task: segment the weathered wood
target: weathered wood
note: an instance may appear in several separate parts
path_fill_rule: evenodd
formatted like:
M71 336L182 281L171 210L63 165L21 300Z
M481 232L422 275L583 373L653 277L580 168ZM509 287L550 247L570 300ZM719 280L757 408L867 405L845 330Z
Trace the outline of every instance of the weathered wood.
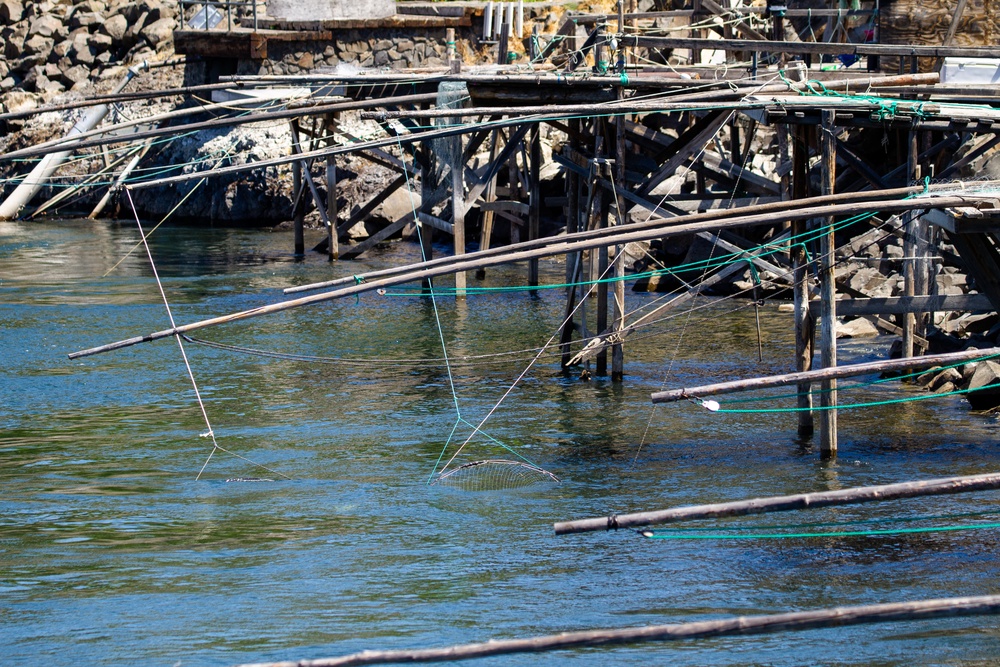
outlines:
M939 478L882 485L834 490L685 507L563 522L554 524L555 534L565 534L640 527L685 521L790 511L922 497L975 492L1000 489L1000 473L989 473L979 475Z
M457 661L520 653L534 653L583 647L741 635L750 635L878 623L926 620L967 616L1000 614L1000 596L977 596L834 608L767 615L747 616L677 624L568 632L525 639L497 640L432 649L396 650L368 650L340 657L293 661L247 664L239 667L345 667L380 664Z
M822 335L821 342L821 359L824 369L837 366L836 320L837 316L836 306L835 257L836 244L834 236L835 218L829 215L825 221L825 229L820 239L820 278ZM837 455L837 384L835 379L823 379L822 384L820 422L820 454L826 459ZM823 110L822 123L819 128L821 155L821 189L823 195L834 195L836 176L836 154L837 142L835 126L835 110Z
M941 311L990 312L997 310L984 294L963 294L961 295L942 295L902 297L880 297L841 299L837 301L837 314L841 317L876 315L895 315L909 313L924 313ZM810 303L810 316L819 317L818 306Z
M342 249L341 256L342 259L350 259L358 256L386 239L393 234L399 232L407 224L413 221L414 217L412 213L405 215L399 219L369 237L360 243L352 246L346 246Z
M795 347L795 367L798 372L806 372L812 369L815 335L815 319L809 315L810 292L808 280L809 276L809 259L804 245L799 243L790 247L790 254L793 267L793 307ZM795 125L792 146L792 189L793 199L807 198L809 190L809 150L805 127ZM814 431L813 400L810 382L800 382L797 386L797 435L804 442L812 438ZM789 221L790 232L793 238L798 239L803 237L808 228L806 220Z
M1000 348L988 348L984 349L971 349L958 352L919 356L908 359L894 359L784 374L759 378L753 378L658 392L651 395L652 403L662 403L675 402L689 398L697 398L790 385L805 382L810 382L897 371L909 368L916 370L935 366L956 364L993 357L1000 354Z
M469 254L459 258L451 257L409 268L405 272L347 287L197 322L139 337L74 353L70 358L79 358L202 328L277 312L426 278L495 265L601 247L616 243L625 243L726 228L774 223L780 221L831 215L851 215L864 211L879 210L888 212L930 207L945 207L972 204L977 197L966 195L840 204L810 207L807 202L798 202L806 208L757 215L736 216L721 220L717 218L717 211L685 217L704 221L680 224L683 219L649 221L624 227L623 231L610 234L605 230L581 232L572 237L568 235L554 239L546 239L500 249L500 255L494 254L497 249Z
M965 47L911 46L880 44L773 41L762 42L757 40L680 38L657 37L625 35L620 38L621 45L634 47L678 49L700 49L759 52L764 51L792 54L878 56L967 57L989 58L997 55L994 47Z

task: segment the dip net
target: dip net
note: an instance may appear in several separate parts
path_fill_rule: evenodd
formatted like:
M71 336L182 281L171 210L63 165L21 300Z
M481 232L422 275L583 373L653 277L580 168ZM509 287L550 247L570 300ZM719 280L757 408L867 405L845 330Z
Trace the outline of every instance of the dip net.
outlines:
M431 484L457 488L467 491L488 491L503 490L526 487L541 483L559 482L558 477L544 469L526 462L501 459L489 459L470 462L438 474L431 479Z

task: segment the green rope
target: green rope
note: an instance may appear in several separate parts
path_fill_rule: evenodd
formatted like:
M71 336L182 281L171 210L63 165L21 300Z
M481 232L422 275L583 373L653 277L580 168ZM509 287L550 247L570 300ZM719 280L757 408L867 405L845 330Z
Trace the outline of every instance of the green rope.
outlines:
M927 393L904 398L858 403L823 406L784 408L738 409L716 409L711 411L718 413L743 414L772 413L790 413L808 411L837 410L843 410L891 405L964 394L981 389L979 388L968 388L942 393Z
M1000 528L1000 523L986 523L982 524L938 526L915 528L899 528L876 530L841 531L827 532L773 533L763 534L745 535L733 534L687 534L644 531L640 533L643 537L650 539L685 540L733 540L778 539L824 538L860 536L864 537L905 534L915 534L952 531L989 529Z
M759 531L763 530L774 531L810 528L821 528L852 526L867 524L883 524L940 521L977 517L992 516L997 514L997 510L991 509L974 512L951 513L942 515L857 519L841 521L812 522L789 524L755 525L737 525L724 528L717 526L704 527L692 526L680 526L662 530L669 533L692 532L717 532L721 530L736 531ZM642 529L637 532L659 532L654 530Z

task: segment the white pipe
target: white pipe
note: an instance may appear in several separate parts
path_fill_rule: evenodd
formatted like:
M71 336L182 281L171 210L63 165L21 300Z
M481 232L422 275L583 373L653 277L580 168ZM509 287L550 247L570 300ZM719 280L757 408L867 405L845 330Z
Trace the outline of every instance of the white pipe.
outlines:
M524 7L523 0L517 0L517 11L515 21L515 34L517 39L521 38L523 34Z
M494 16L494 30L493 34L494 38L499 38L504 20L504 10L505 4L502 2L497 2L496 9Z
M0 205L0 220L14 220L22 210L46 183L49 178L72 152L70 150L45 155L14 190ZM87 132L97 126L109 112L109 105L103 104L94 107L66 133L67 138ZM125 77L111 94L116 94L122 91L131 79L138 74L139 69L148 69L148 64L144 61L141 67L131 67Z
M493 16L494 4L492 0L489 0L486 5L484 13L483 34L484 40L492 40L494 35L493 28Z

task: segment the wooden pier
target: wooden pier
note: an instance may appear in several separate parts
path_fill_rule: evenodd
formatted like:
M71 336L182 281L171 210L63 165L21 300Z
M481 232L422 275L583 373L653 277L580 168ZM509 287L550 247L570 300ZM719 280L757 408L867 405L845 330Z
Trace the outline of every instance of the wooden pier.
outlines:
M184 28L174 33L177 52L225 63L199 72L231 73L197 84L199 89L226 89L273 100L244 106L247 112L206 120L175 117L128 134L133 143L190 132L262 122L289 122L291 145L286 156L130 183L129 188L163 193L180 183L290 166L293 174L294 253L323 252L354 285L122 341L131 344L399 283L454 273L458 295L491 265L524 261L526 286L539 285L538 258L560 255L566 257L566 307L559 337L564 365L595 362L595 373L623 381L628 336L649 317L656 317L744 271L771 276L756 289L787 289L793 297L796 349L788 354L803 379L817 356L822 369L837 367L837 316L862 316L901 337L904 358L927 351L931 312L994 310L1000 306L1000 253L997 249L1000 196L992 183L961 182L964 168L1000 145L1000 100L994 87L940 81L948 59L990 58L992 46L954 45L957 27L969 18L958 11L940 44L902 45L834 36L841 11L781 7L730 9L711 0L697 0L687 9L643 13L620 1L614 14L588 14L553 5L550 13L497 4L466 3L450 6L403 4L399 14L384 19L293 22L260 19L255 26L208 32ZM626 244L683 237L706 241L726 261L701 271L668 304L630 322L624 308ZM889 299L837 282L838 244L871 219L904 237L905 292ZM392 67L350 71L321 65L297 74L267 70L280 59L302 66L367 31L405 41L409 30L440 36L441 65L407 69L387 55ZM422 229L424 263L402 270L357 276L337 266L415 227ZM344 212L338 206L337 156L359 156L394 173L379 195ZM113 127L103 127L4 155L2 159L26 159L122 144ZM937 265L926 257L945 240L980 291L972 295L936 295ZM416 205L357 243L344 236L396 191L412 191ZM822 378L819 436L823 456L836 454L836 379ZM592 297L596 302L595 335L574 341L577 303ZM321 242L307 246L303 221L312 209L327 232ZM432 236L451 239L452 256L431 258ZM367 121L374 131L363 137L353 135L346 116ZM812 412L800 412L798 431L806 439L814 432ZM308 90L307 96L273 103L275 90ZM346 278L289 288L290 293L336 286ZM805 40L802 26L823 19L827 28ZM800 407L810 408L810 382L802 379ZM849 16L870 22L874 10L866 5ZM685 36L663 36L664 25L687 29Z

